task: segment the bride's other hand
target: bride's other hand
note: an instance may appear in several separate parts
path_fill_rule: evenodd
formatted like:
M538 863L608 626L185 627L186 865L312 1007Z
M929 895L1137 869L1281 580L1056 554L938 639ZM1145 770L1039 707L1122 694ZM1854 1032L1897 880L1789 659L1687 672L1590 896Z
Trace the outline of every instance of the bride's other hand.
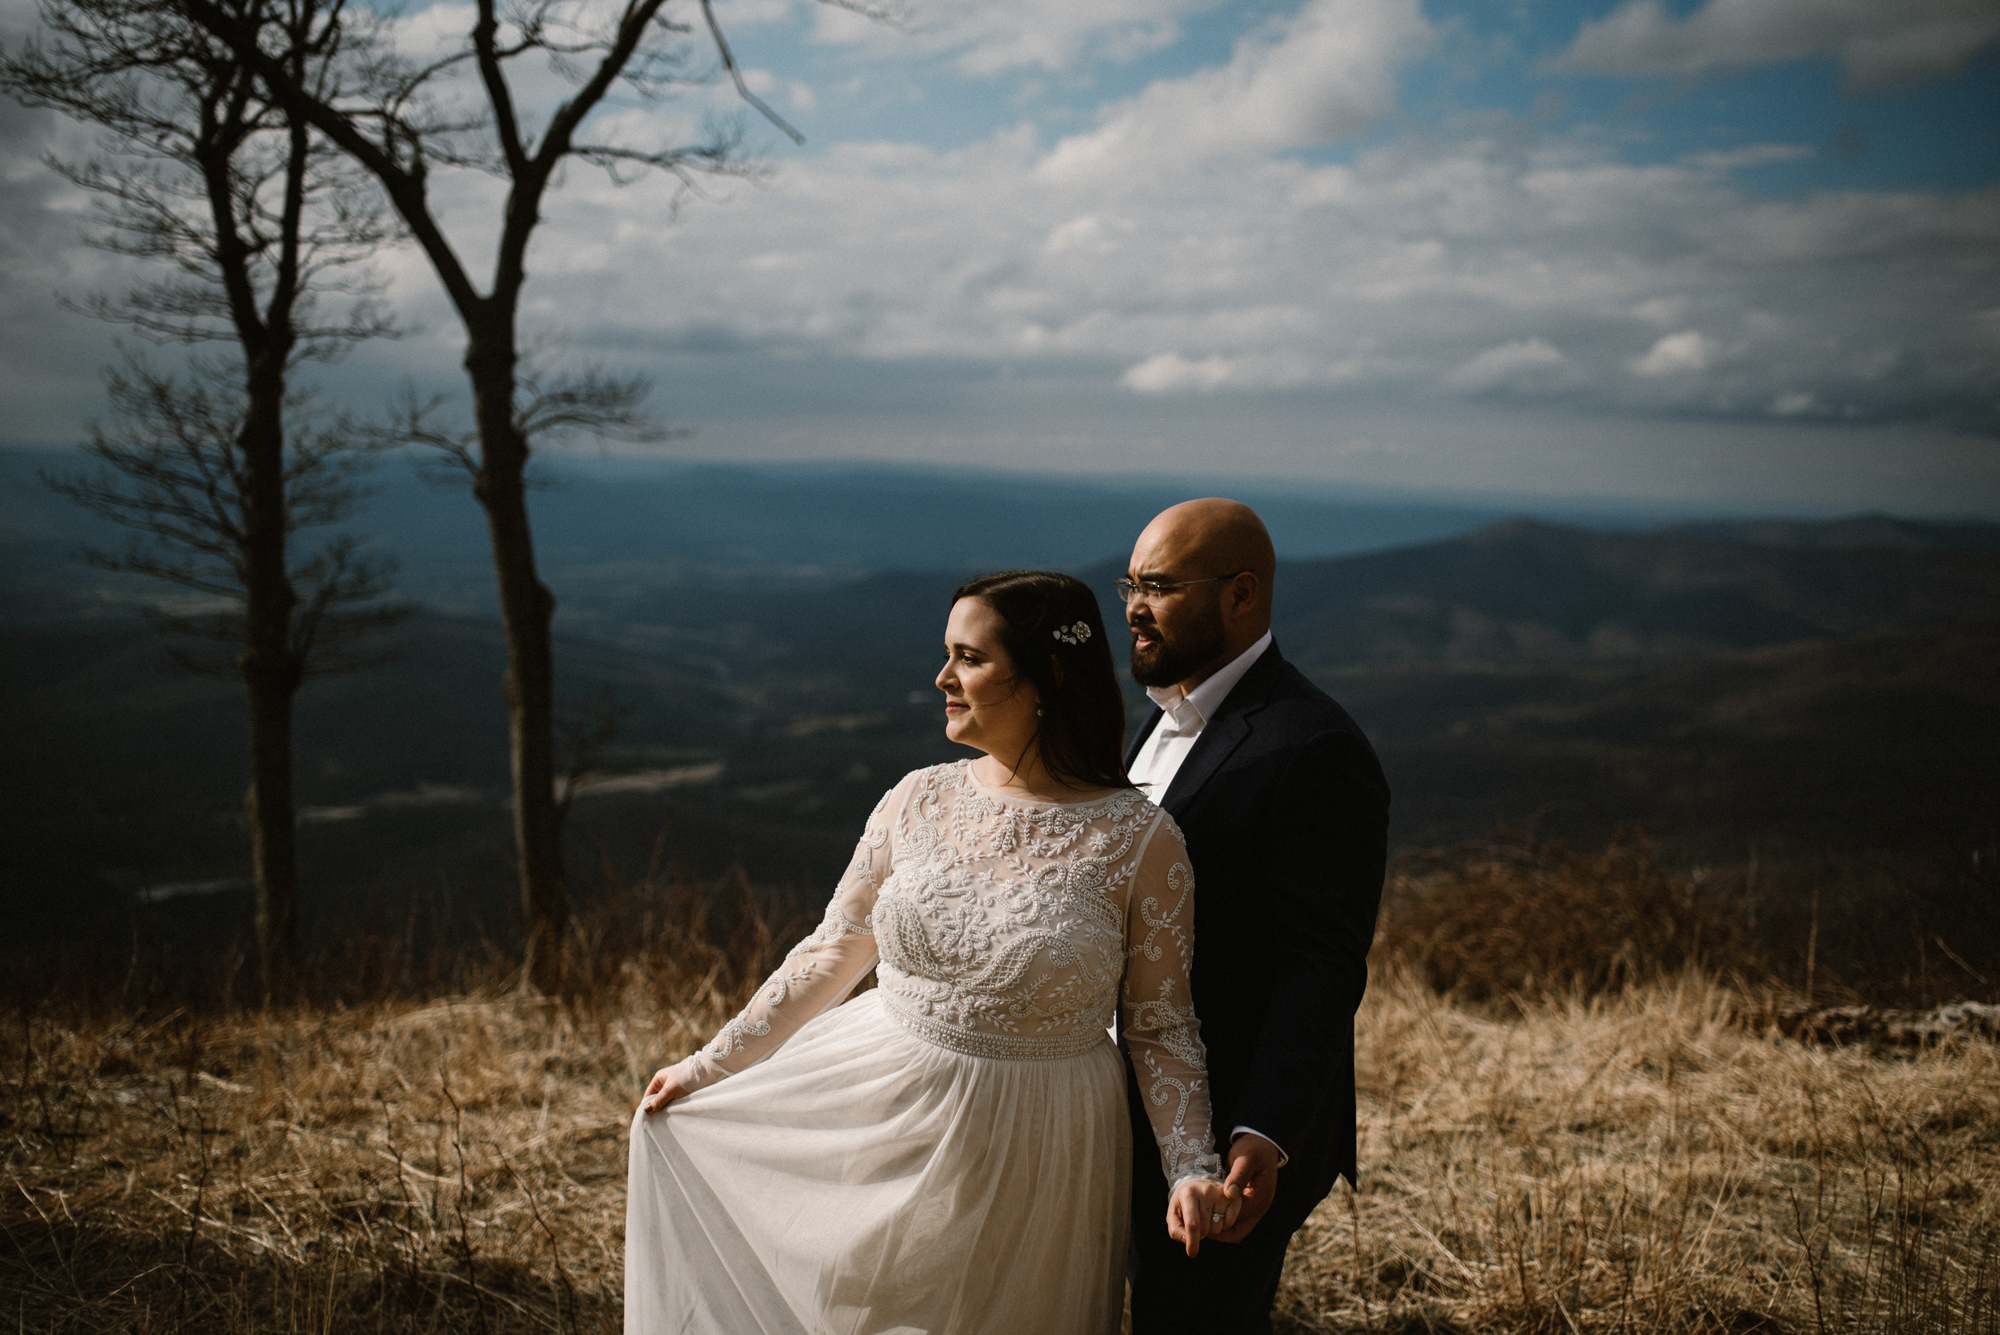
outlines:
M1167 1229L1170 1237L1184 1245L1189 1257L1197 1257L1202 1240L1225 1232L1233 1226L1242 1205L1241 1197L1229 1195L1221 1181L1188 1177L1174 1188L1167 1210Z
M659 1111L675 1100L686 1096L691 1090L683 1083L679 1065L660 1069L655 1073L642 1096L640 1109L648 1114Z

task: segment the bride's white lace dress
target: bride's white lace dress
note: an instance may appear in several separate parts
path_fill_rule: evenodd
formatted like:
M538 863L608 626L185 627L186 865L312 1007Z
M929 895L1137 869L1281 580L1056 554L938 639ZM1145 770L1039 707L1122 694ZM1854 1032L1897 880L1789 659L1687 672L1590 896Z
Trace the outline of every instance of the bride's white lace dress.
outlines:
M964 1332L1108 1335L1119 1327L1131 1169L1122 1059L1106 1031L1119 1004L1168 1181L1219 1174L1210 1134L1205 1055L1189 1000L1193 882L1183 842L1171 819L1133 791L1071 806L1025 801L988 791L963 762L912 772L881 800L819 928L797 946L744 1010L680 1069L694 1093L632 1124L626 1248L627 1335ZM840 1005L872 965L880 987Z

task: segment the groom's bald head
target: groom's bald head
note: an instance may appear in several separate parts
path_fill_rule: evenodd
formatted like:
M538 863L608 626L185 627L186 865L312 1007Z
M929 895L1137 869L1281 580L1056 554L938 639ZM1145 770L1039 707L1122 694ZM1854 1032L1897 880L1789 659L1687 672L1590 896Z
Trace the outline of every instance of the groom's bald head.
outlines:
M1252 646L1270 627L1275 554L1267 529L1252 509L1231 499L1206 498L1182 503L1163 511L1146 527L1136 543L1127 574L1135 583L1168 586L1161 594L1139 596L1126 605L1126 619L1133 636L1131 669L1136 680L1148 686L1180 685L1187 690Z
M1202 498L1177 504L1160 513L1142 532L1134 548L1131 574L1144 575L1157 571L1176 579L1201 579L1247 571L1256 576L1255 606L1261 619L1257 634L1268 628L1275 571L1275 551L1267 529L1254 510L1240 502L1223 498Z

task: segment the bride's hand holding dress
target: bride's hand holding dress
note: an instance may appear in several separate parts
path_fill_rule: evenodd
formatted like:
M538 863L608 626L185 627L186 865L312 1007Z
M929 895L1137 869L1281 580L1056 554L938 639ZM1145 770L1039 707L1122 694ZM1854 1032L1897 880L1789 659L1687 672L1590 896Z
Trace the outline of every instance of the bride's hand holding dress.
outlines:
M647 1113L655 1113L690 1092L681 1082L679 1068L675 1066L661 1069L655 1073L645 1090L641 1102L641 1110Z

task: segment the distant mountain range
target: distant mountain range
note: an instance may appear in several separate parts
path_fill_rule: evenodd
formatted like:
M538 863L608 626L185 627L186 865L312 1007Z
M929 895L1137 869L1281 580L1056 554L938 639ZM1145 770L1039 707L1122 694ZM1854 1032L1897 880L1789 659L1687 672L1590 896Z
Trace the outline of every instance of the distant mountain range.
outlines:
M1595 532L1529 520L1503 522L1457 538L1333 561L1289 563L1280 573L1278 629L1292 657L1321 670L1357 663L1575 663L1677 658L1879 630L2000 618L2000 526L1936 525L1863 517L1826 524L1710 524L1636 533ZM1872 534L1887 540L1880 546L1859 545Z
M1855 515L1827 521L1771 519L1705 521L1675 525L1670 531L1706 538L1750 542L1768 546L1834 550L1865 549L1937 549L1992 550L2000 541L2000 525L1989 523L1950 523L1904 519L1877 513Z
M1293 557L1280 563L1277 632L1284 651L1348 706L1376 741L1395 791L1392 837L1402 846L1434 845L1521 823L1588 841L1636 820L1681 862L1889 855L1993 844L2000 775L2000 526L1887 518L1685 522L1637 531L1300 496L1260 499ZM675 481L618 479L613 469L540 496L545 564L557 590L559 689L575 711L615 704L625 715L611 767L578 797L570 829L579 878L667 856L711 877L734 865L810 899L836 876L861 815L907 768L949 757L932 682L950 590L975 569L1019 562L1074 570L1111 605L1122 547L1171 491L979 478L990 509L962 505L967 479L939 474L688 469ZM142 586L117 586L68 559L59 503L9 475L0 510L0 731L12 762L0 775L10 837L0 845L1 918L240 882L245 873L243 725L236 687L174 674L130 604ZM371 514L404 535L404 590L449 593L398 633L399 659L359 676L309 683L298 709L306 891L324 909L384 893L507 903L506 761L497 627L480 612L487 573L471 501L398 484Z
M531 498L538 556L568 630L615 635L630 598L790 582L819 585L890 569L1075 568L1122 557L1148 518L1175 501L1221 489L1258 507L1285 558L1310 561L1453 537L1523 512L1590 528L1649 528L1676 516L1672 509L1525 498L1429 498L1419 493L1162 478L1067 477L861 464L735 465L599 458L559 454L537 465L546 485ZM80 568L69 558L78 545L123 546L124 533L89 517L38 481L39 472L73 472L86 462L77 452L0 449L0 618L72 616L80 610L115 611L153 594L146 585ZM350 526L400 562L399 593L439 611L492 616L492 581L483 522L465 487L427 483L406 459L390 459L372 475L377 491Z
M718 465L558 456L537 466L545 484L531 499L539 561L565 612L582 622L600 618L606 604L635 589L668 590L741 582L841 580L888 568L1076 566L1118 555L1159 508L1203 491L1184 481L1122 480L864 465ZM462 486L425 481L407 460L391 459L373 473L376 492L350 526L402 563L401 592L438 609L485 615L493 604L485 531L476 505ZM1287 554L1311 558L1367 550L1461 533L1511 513L1499 506L1266 485L1243 492L1264 513ZM49 595L87 580L66 558L79 544L122 545L123 534L87 516L39 482L38 473L75 471L86 461L75 452L0 450L0 541L15 619L31 607L57 609ZM145 589L96 575L87 583L117 600L143 595Z

